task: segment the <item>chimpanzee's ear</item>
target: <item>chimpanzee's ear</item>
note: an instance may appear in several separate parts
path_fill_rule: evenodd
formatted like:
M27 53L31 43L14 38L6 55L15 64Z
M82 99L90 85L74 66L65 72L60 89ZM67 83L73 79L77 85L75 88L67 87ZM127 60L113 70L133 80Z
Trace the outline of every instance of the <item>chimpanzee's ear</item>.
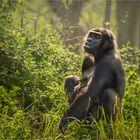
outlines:
M114 34L109 30L105 28L105 30L108 35L111 41L112 40L116 40L116 38Z

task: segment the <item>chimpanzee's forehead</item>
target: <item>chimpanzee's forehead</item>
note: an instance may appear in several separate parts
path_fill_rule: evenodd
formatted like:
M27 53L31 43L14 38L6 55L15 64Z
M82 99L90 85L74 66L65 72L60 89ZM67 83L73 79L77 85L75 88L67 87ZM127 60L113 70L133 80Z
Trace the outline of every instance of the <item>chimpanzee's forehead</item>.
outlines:
M102 35L102 32L93 30L91 30L90 29L89 34L94 33L95 34Z
M89 31L89 33L92 32L96 34L98 34L108 36L108 32L107 29L106 29L102 27L103 28L94 28Z
M98 32L102 33L106 31L105 30L104 28L94 28L90 30L90 31L94 32Z

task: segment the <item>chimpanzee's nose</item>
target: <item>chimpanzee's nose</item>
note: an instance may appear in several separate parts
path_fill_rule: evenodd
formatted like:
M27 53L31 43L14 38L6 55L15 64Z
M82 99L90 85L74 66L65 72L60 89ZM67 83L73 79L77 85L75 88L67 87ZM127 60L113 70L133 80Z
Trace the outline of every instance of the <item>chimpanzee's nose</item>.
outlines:
M87 41L87 42L91 43L92 42L92 38L88 38Z

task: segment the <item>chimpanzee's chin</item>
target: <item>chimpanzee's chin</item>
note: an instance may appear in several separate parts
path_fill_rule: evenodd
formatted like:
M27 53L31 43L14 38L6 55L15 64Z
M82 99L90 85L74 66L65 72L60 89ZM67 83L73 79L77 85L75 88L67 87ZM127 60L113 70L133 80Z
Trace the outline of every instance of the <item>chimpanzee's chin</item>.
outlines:
M85 47L84 45L84 48L87 53L89 53L93 54L93 49L92 51L91 47L86 45Z

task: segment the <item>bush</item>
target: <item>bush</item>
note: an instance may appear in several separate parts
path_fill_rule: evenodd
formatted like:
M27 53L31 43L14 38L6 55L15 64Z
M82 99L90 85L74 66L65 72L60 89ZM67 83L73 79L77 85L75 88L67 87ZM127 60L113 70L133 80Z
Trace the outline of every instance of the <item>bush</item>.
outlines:
M126 78L126 90L124 100L124 116L127 121L133 117L136 119L137 123L139 123L140 121L139 109L140 91L140 58L140 50L137 50L139 49L133 47L130 43L128 43L120 50L124 66L125 70Z
M26 137L32 137L28 134L36 131L33 137L37 138L44 134L40 132L42 132L47 122L43 122L46 111L48 113L54 111L54 113L59 110L61 114L67 105L65 95L63 92L63 80L66 75L74 74L79 75L80 57L74 53L69 51L69 49L62 45L62 43L56 31L49 25L45 28L42 32L35 35L24 30L15 28L13 25L12 20L9 16L1 15L0 16L0 76L1 95L0 96L1 100L0 104L2 108L1 109L1 133L2 133L1 137L4 139L26 139ZM20 125L22 121L23 125ZM10 135L6 135L7 132Z
M26 32L22 30L13 29L10 17L1 16L1 21L5 21L0 24L1 31L0 35L1 39L0 50L0 63L2 64L0 67L0 84L10 90L14 86L20 87L19 98L23 100L23 106L28 107L32 102L36 102L38 99L43 100L37 97L41 96L45 101L51 102L50 99L55 94L55 96L59 96L60 88L63 82L64 77L72 72L75 73L79 71L79 64L80 66L79 56L76 55L63 46L55 30L52 30L52 26L48 26L41 34L34 35ZM5 26L5 22L7 23Z

